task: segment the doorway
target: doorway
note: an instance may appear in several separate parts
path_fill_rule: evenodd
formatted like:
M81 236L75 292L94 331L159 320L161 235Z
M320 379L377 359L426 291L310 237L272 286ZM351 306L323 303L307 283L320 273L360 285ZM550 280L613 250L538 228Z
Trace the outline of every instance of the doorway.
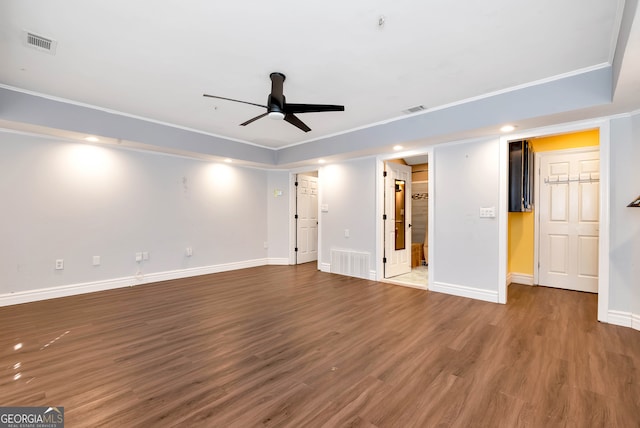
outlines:
M573 124L554 126L529 132L501 137L501 173L500 208L502 213L507 213L508 192L508 141L527 139L534 141L534 152L541 152L586 147L599 153L599 175L596 194L598 199L597 216L599 224L608 225L610 216L609 195L610 186L609 182L610 128L609 120L598 119ZM498 303L507 303L507 285L512 282L531 285L540 284L538 270L539 256L542 250L534 228L538 221L532 214L514 222L511 215L499 218L500 236L499 298ZM609 286L609 232L607 226L598 229L598 238L590 243L597 246L596 262L590 262L592 272L597 265L598 321L608 322ZM536 178L534 192L534 214L539 213L539 180ZM585 133L591 133L595 141L591 144L579 143L576 139L583 140ZM541 147L541 140L547 140L548 147ZM535 163L536 175L540 163L537 158ZM522 249L518 257L513 256ZM594 250L592 244L589 251Z
M428 282L428 175L428 155L420 155L386 160L383 164L384 169L383 216L383 266L383 279L394 284L426 289Z
M318 176L317 171L297 174L295 178L295 212L294 216L295 222L295 264L302 264L318 260Z

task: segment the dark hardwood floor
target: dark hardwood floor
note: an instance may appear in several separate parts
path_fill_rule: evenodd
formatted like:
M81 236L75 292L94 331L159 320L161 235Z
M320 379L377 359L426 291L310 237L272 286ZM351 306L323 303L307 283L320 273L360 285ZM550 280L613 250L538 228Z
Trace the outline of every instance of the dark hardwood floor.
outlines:
M64 406L67 427L248 427L252 426L473 427L640 427L640 331L597 323L597 295L544 288L511 285L506 306L318 272L313 263L296 267L270 266L0 308L0 406Z

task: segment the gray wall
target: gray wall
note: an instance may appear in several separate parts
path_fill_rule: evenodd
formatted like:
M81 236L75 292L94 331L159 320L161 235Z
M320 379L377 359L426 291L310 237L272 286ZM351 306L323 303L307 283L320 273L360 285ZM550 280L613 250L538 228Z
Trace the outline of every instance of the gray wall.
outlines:
M144 274L218 265L266 258L267 224L267 172L150 153L137 152L0 132L0 193L2 200L0 215L0 294L133 276L139 270ZM140 265L136 263L134 253L148 250L151 258ZM54 271L54 261L59 258L65 259L65 270ZM92 266L92 258L95 254L101 256L101 266ZM186 246L193 247L193 257L185 257Z
M497 292L499 267L498 262L498 218L479 218L479 207L496 207L496 216L500 215L498 207L499 187L499 138L479 142L441 145L434 147L434 161L429 163L434 169L434 193L435 201L434 216L433 281L439 283L470 287Z
M624 312L630 312L640 316L640 208L625 207L640 194L640 113L635 116L611 120L611 169L610 206L611 217L610 222L610 292L609 309Z
M290 191L289 178L290 174L286 171L268 171L267 203L268 209L267 214L268 228L268 257L271 259L286 259L288 262L289 247ZM282 194L277 196L273 193L277 190L281 190Z
M375 223L376 204L376 159L372 157L324 166L319 170L320 204L328 204L328 212L320 212L321 234L320 238L322 247L319 262L329 264L331 260L330 253L331 249L345 249L371 253L370 270L375 270L376 244ZM349 237L345 238L345 229L349 229Z
M58 141L46 138L0 132L0 195L2 202L0 213L0 294L133 276L139 269L145 274L250 261L288 258L289 172L252 169L162 155ZM498 219L479 219L479 208L494 206L499 217L499 139L495 138L474 142L434 146L434 217L434 282L497 292L498 284ZM640 192L640 114L611 120L610 252L610 310L640 315L640 209L626 207ZM376 158L365 158L325 166L320 169L320 204L328 204L329 211L321 214L321 263L329 263L332 247L371 253L370 270L375 270L378 256L376 238ZM134 252L149 251L150 260L139 265L134 259ZM57 257L65 260L64 271L53 270ZM101 266L91 266L94 254L102 257ZM185 247L193 247L193 257L185 257ZM274 189L282 189L282 196L274 197ZM343 235L349 229L349 239Z

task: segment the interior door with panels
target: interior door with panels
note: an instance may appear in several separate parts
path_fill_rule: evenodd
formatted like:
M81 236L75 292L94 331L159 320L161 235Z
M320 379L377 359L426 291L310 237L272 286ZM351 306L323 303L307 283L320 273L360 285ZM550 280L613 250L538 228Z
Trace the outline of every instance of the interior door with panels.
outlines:
M540 285L596 293L598 289L598 253L599 231L599 151L577 152L575 153L545 153L540 159L540 169L539 228L539 262L538 281Z

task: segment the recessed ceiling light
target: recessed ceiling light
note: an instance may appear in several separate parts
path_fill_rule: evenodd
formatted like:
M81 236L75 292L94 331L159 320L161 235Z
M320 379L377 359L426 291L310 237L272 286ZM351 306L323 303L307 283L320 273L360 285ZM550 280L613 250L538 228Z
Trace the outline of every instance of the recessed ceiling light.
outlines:
M91 136L83 138L87 141L92 142L98 142L99 140L98 138L93 136Z
M403 149L404 148L400 145L395 145L393 148L393 150L398 151Z
M228 158L227 158L223 161L227 163L232 163L233 161L232 159Z
M509 132L513 131L516 127L512 125L506 125L500 128L501 133L502 132Z
M318 163L323 164L326 162L324 159L320 159L319 158Z

